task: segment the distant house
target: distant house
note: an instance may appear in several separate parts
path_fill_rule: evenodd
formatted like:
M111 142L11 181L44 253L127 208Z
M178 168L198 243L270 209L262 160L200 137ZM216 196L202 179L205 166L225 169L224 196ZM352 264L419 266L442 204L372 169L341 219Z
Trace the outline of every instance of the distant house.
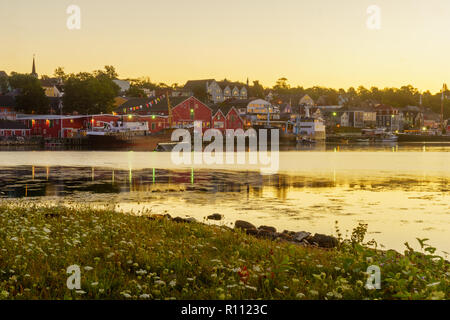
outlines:
M409 128L412 128L419 129L423 127L424 118L423 115L421 108L417 106L407 106L403 108L402 107L401 112L403 116L404 125Z
M218 129L222 131L229 129L237 130L238 129L244 129L244 125L245 125L244 121L239 114L236 108L232 106L220 106L216 105L211 108L213 112L211 124L211 128Z
M50 78L48 79L41 79L40 82L42 87L45 91L45 95L48 97L62 97L63 95L63 91L62 82L60 79L54 78Z
M120 94L122 94L129 90L130 88L130 82L125 80L114 79L113 82L120 87Z
M403 117L400 113L398 109L392 107L392 106L381 104L375 105L376 117L376 126L379 128L385 128L390 131L394 131L401 130L403 125L403 120L402 122Z
M185 92L188 91L194 94L200 88L205 89L208 96L208 100L214 103L219 103L229 99L248 99L248 90L247 86L238 82L231 82L226 80L217 82L216 80L212 79L207 79L205 80L191 80L187 82L183 88Z
M247 113L264 114L270 113L274 113L274 106L269 102L265 100L261 99L250 100L247 106Z
M0 120L15 120L16 118L16 112L15 110L17 106L17 104L14 97L13 96L5 95L0 95Z
M424 111L423 118L423 126L428 128L431 129L437 129L440 127L441 123L441 119L440 115L432 111L432 110L428 108Z
M314 106L314 101L310 96L306 94L307 95L305 95L300 99L299 104L299 105L306 106L304 105L309 106Z
M359 107L345 107L333 110L329 117L336 118L336 114L340 119L340 125L344 127L349 127L360 128L371 127L376 126L376 115L377 115L376 111L368 107L361 106Z
M325 139L326 131L324 121L320 119L308 118L300 118L302 119L298 119L298 123L295 127L297 132L295 132L295 133L312 138L317 140L321 140Z
M340 126L344 127L348 127L350 126L350 122L349 121L350 117L348 113L349 112L343 112L341 116L340 117Z

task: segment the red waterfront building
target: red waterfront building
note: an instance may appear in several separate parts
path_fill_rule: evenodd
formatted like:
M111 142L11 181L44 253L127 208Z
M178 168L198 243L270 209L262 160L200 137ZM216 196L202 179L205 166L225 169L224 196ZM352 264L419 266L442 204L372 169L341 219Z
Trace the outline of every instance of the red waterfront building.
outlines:
M211 127L212 109L210 108L195 97L191 96L175 106L172 109L173 124L177 127L188 127L193 125L195 121L202 121L203 131Z
M218 105L212 107L213 111L212 122L212 128L219 129L220 131L224 131L228 129L232 129L235 130L240 129L244 129L244 120L241 118L237 109L231 106L216 106Z
M106 123L116 123L120 118L119 116L98 114L100 115L75 115L71 116L51 115L20 115L17 119L26 125L31 131L31 135L37 136L41 136L45 138L59 138L63 137L66 138L79 136L83 136L87 130L92 128L96 129L100 129L104 127Z
M169 127L168 119L169 113L167 97L163 96L157 98L133 98L128 100L116 109L117 114L143 117L149 121L149 127L151 132L158 131L163 128ZM205 104L196 98L192 96L190 97L170 97L170 101L172 112L172 126L180 128L193 126L194 121L202 121L204 130L211 127L212 110Z
M2 137L21 136L23 137L30 136L31 132L29 131L31 131L26 125L19 121L4 120L0 120L0 136Z

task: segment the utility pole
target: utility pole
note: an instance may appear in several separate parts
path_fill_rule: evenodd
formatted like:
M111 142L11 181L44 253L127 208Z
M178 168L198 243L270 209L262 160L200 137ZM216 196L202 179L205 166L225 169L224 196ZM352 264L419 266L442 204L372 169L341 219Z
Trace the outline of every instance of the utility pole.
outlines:
M441 130L443 134L444 132L444 102L445 94L448 89L447 90L447 86L444 82L443 86L441 100Z
M168 114L169 128L172 128L172 111L170 101L169 95L169 91L166 91L166 95L168 107Z
M60 110L60 119L61 135L61 139L65 138L64 137L63 120L63 116L62 112L63 106L61 99L61 97L59 97L59 101L58 106Z

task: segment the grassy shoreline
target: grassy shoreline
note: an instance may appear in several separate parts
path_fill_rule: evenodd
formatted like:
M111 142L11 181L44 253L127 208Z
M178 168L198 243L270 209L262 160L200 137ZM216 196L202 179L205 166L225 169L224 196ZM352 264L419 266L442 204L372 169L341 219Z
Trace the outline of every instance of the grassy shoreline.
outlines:
M434 255L434 250L422 240L423 252L416 252L408 248L402 256L394 251L380 251L363 244L364 230L355 229L351 239L341 240L338 248L328 249L301 246L285 242L260 239L229 228L198 223L178 223L163 217L134 216L107 210L95 210L88 207L39 207L29 203L5 203L0 204L0 299L449 299L449 263ZM381 268L381 290L366 290L367 269L372 264ZM68 290L66 283L68 278L67 267L77 264L81 270L81 290Z

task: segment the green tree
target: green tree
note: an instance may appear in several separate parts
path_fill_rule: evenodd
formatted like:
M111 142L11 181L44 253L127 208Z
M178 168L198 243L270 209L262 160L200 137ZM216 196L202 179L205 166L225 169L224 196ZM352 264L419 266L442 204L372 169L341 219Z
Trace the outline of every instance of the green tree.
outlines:
M32 113L41 114L49 112L49 103L48 99L45 95L45 90L42 88L39 80L33 76L28 74L21 74L13 72L9 78L9 82L12 88L18 89L20 93L16 98L16 103L17 101L19 111L26 113Z
M67 79L67 76L65 72L63 67L57 67L55 70L53 75L57 78L63 80L63 81Z
M209 99L210 98L204 85L196 85L192 90L194 96L201 101L206 103Z
M6 75L1 75L0 73L0 94L4 94L8 92L9 88L9 83L8 76Z
M253 81L253 86L250 86L249 91L249 97L264 98L265 96L264 91L264 87L260 84L258 80L254 80L256 81Z
M143 78L135 79L128 79L128 80L131 84L132 85L141 88L145 88L150 90L154 90L158 88L158 86L154 83L152 83L149 77L141 77Z
M83 114L109 113L114 110L114 98L118 95L120 88L113 81L116 75L112 67L107 67L103 70L98 70L91 73L82 72L77 74L72 74L68 76L65 82L65 91L63 98L64 110L69 113L76 112Z
M131 85L128 91L126 92L126 96L131 97L142 97L140 98L146 97L146 95L144 91L141 87L135 85Z
M288 82L287 78L283 77L278 79L273 89L274 90L276 94L288 94L289 92L290 86L288 83Z

